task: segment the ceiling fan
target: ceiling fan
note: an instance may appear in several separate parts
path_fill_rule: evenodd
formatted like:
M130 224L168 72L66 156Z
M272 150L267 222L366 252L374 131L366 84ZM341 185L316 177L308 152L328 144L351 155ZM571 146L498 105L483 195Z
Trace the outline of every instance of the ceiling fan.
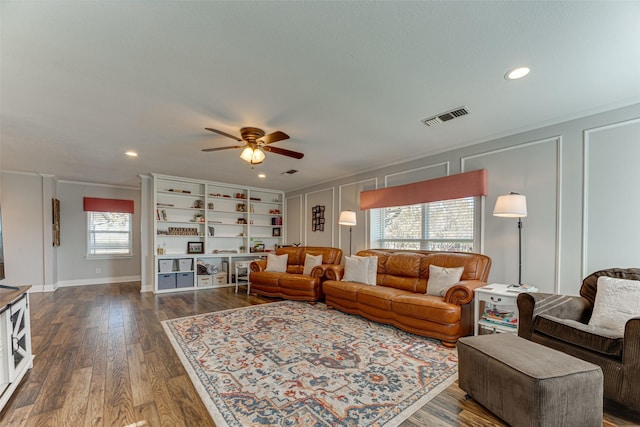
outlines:
M201 151L208 152L238 148L244 148L240 156L245 161L253 165L262 163L265 158L265 151L290 157L297 159L301 159L304 155L303 153L271 146L270 144L290 138L286 133L279 131L266 135L262 129L251 127L244 127L240 129L241 138L216 129L208 128L204 129L233 139L239 142L244 142L244 145L238 145L204 149Z

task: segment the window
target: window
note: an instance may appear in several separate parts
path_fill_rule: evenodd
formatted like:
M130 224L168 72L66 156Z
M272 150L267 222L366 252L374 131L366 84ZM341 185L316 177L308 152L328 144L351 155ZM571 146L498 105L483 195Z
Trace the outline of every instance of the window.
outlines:
M132 256L132 214L128 213L100 212L87 211L87 222L88 226L87 239L87 257L119 257Z
M474 196L460 199L440 201L414 205L383 208L372 210L372 221L373 227L378 229L373 236L378 242L377 246L381 248L444 251L457 251L472 252L477 245L475 212L477 203Z

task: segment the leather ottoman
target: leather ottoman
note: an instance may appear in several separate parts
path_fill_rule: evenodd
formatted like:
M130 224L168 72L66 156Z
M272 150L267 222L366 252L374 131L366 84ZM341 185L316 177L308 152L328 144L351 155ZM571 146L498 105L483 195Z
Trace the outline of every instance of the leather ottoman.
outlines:
M462 338L458 339L459 386L478 402L512 426L551 426L575 427L602 426L603 414L603 377L601 367L508 333Z

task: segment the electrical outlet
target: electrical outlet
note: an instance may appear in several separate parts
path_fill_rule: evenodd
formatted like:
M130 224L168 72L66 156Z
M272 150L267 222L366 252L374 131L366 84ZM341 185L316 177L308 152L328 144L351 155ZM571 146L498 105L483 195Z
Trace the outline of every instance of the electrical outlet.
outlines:
M100 274L101 272L101 268L97 267L99 268L96 268L96 274Z

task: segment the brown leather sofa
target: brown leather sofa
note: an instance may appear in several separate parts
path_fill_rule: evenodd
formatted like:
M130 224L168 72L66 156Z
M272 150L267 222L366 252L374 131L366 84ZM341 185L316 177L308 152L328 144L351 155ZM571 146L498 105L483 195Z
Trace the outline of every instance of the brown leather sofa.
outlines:
M600 366L604 377L603 391L605 398L613 400L640 412L640 316L626 321L623 336L618 336L610 330L589 325L598 289L597 283L599 277L603 276L640 281L640 268L613 268L594 272L585 278L579 292L581 296L572 296L542 293L525 293L518 295L517 302L519 313L519 322L518 335L532 341L563 352Z
M455 252L442 252L376 249L360 251L357 256L378 256L378 265L376 287L356 282L341 281L345 266L330 267L326 271L327 280L323 284L326 305L351 314L357 314L374 321L392 325L412 333L441 340L445 346L454 347L459 337L469 335L473 330L473 305L474 289L486 285L492 259L482 254ZM444 297L428 295L426 293L430 265L449 268L456 267L464 267L461 280L447 291Z
M342 256L342 249L327 247L285 247L275 250L276 255L288 254L287 267L286 272L270 272L264 271L267 263L266 259L253 261L250 265L250 276L251 290L258 294L273 297L279 297L291 300L320 301L323 297L321 284L328 266L340 264ZM317 256L322 254L322 265L314 267L309 276L303 275L304 265L306 254Z

